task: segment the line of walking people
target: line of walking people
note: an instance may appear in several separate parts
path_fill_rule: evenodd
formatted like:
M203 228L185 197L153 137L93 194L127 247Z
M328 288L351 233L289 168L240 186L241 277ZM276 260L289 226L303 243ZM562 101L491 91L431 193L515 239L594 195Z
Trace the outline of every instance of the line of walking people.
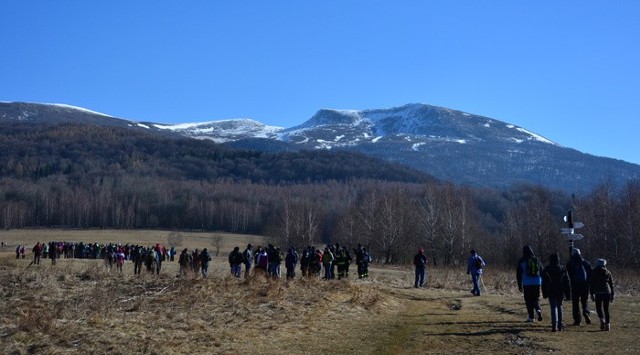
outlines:
M313 246L306 247L299 256L295 247L290 247L285 256L279 248L269 244L265 249L260 246L254 251L252 245L248 244L242 253L237 246L229 255L229 263L232 275L239 278L243 264L245 268L244 277L249 279L252 269L254 274L263 275L272 278L281 278L281 265L284 260L286 271L286 278L291 279L295 277L298 264L303 277L322 277L327 280L347 278L349 274L350 266L353 260L348 248L337 243L328 245L322 250ZM356 256L355 260L359 279L368 277L368 267L372 260L366 248L359 244L357 248L353 249Z
M549 256L548 265L543 267L542 263L535 255L531 246L524 246L522 256L516 268L516 277L519 289L523 294L528 314L527 322L542 321L543 317L540 305L540 293L549 300L551 323L551 331L564 331L563 314L563 300L571 300L572 304L573 326L581 326L583 319L586 324L591 324L591 312L589 308L589 295L595 304L600 323L600 330L607 331L611 329L611 320L609 308L615 297L612 273L606 268L607 263L606 259L597 259L593 269L588 261L583 258L579 249L573 248L571 258L566 265L561 265L559 253L553 253Z

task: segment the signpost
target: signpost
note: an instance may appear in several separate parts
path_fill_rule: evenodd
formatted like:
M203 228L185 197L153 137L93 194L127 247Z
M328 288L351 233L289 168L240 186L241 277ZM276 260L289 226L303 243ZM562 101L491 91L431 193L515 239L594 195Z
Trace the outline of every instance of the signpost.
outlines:
M574 247L574 241L583 239L585 237L580 234L575 234L575 229L578 229L584 227L584 224L581 222L573 222L572 210L569 210L566 216L564 216L564 220L567 224L567 228L561 228L561 233L567 236L567 240L569 241L569 258L572 255Z

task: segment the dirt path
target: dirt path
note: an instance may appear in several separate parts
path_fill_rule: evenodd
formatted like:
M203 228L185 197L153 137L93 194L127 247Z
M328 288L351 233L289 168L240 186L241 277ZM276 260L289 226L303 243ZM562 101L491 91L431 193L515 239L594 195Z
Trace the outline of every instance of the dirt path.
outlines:
M525 323L526 313L523 301L519 295L491 294L478 297L459 291L404 288L390 288L385 291L393 297L401 301L402 309L399 313L381 321L388 330L388 337L379 340L378 354L443 353L469 353L479 351L494 353L527 354L547 352L592 353L600 353L615 349L614 353L639 352L640 348L636 341L640 311L637 300L628 299L627 310L613 311L618 320L618 328L611 332L601 332L597 324L597 316L593 314L594 324L580 327L569 326L564 332L551 333L546 300L542 300L543 314L543 322ZM565 318L570 323L571 314L570 303L565 304Z

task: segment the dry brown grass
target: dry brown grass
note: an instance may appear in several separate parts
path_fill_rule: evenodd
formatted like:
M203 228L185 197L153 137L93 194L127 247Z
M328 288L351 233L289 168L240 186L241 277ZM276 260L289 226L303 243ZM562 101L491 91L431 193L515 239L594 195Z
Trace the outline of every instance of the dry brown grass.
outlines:
M133 275L133 266L128 261L123 273L108 270L100 261L61 259L55 267L46 259L38 266L29 266L30 260L17 260L10 251L0 254L0 354L54 353L175 354L258 354L278 352L296 354L321 353L362 354L462 353L481 351L492 353L528 353L558 351L570 353L639 352L634 338L640 327L640 300L636 293L639 278L631 273L619 273L620 293L613 307L613 331L600 333L596 325L569 328L563 333L550 333L546 300L542 301L546 319L542 323L526 324L524 303L515 286L511 270L488 270L483 280L489 291L481 297L471 297L469 277L460 269L429 269L427 289L413 289L413 271L407 267L371 268L370 278L327 281L315 278L305 278L269 280L259 275L246 280L231 277L224 257L214 258L208 280L197 277L177 278L178 263L165 263L160 275ZM184 246L197 246L198 240L185 235ZM570 320L570 309L565 308L565 319ZM239 241L242 237L229 236L230 240Z

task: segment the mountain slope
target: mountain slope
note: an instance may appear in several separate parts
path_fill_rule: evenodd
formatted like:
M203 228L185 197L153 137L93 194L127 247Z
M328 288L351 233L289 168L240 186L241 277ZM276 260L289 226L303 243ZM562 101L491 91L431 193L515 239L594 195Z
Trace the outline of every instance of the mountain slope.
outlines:
M268 126L250 119L241 119L172 125L147 122L138 123L64 105L51 105L16 103L0 103L0 122L61 124L66 122L120 127L150 132L169 137L186 137L210 140L235 148L269 152L308 150L340 150L356 152L420 170L441 179L472 186L501 188L520 183L536 184L569 192L585 192L607 179L617 184L640 178L640 166L615 159L592 156L557 144L524 128L494 119L445 108L422 104L412 104L386 109L358 110L338 110L322 109L304 123L288 128Z
M450 109L420 104L410 104L401 107L386 109L355 111L351 110L320 110L312 118L300 125L277 132L272 138L289 143L286 148L297 147L304 149L326 149L356 151L423 170L437 178L480 187L504 187L520 183L540 184L549 188L573 192L588 191L606 179L611 179L614 183L623 184L628 180L640 178L640 166L615 159L594 156L561 146L539 135L517 126L497 120ZM234 147L242 147L241 142L235 142ZM252 141L252 149L257 149L256 142Z

